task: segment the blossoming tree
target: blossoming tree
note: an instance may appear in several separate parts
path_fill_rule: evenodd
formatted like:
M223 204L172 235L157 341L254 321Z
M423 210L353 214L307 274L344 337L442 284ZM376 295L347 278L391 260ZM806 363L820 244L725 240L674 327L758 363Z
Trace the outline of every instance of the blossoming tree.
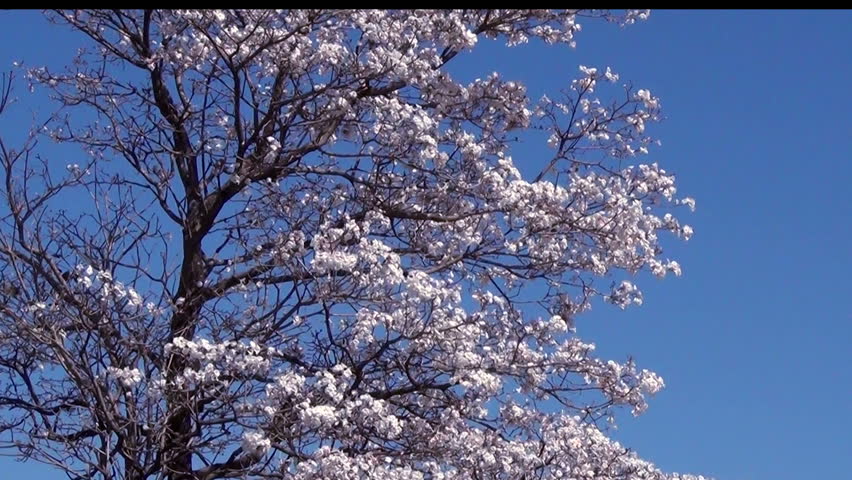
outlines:
M530 100L523 85L494 73L464 85L447 70L485 37L513 46L530 40L573 45L581 20L632 23L646 12L515 10L146 11L61 11L48 14L54 22L69 25L89 42L66 70L29 69L27 79L58 102L58 111L17 150L3 143L0 239L0 447L64 470L70 478L208 480L227 477L296 479L682 479L694 477L666 474L605 435L607 421L623 406L639 415L663 384L659 376L632 363L602 359L577 334L573 320L598 299L622 307L642 302L641 292L629 279L639 271L680 274L679 264L662 256L661 242L666 236L688 238L693 231L672 214L694 201L676 196L674 178L658 165L639 161L652 145L644 127L658 118L660 104L649 91L624 84L608 67L583 67L559 97ZM553 156L523 161L540 167L537 175L521 176L510 148L519 133L533 139L543 131ZM38 151L40 138L83 148L72 163ZM10 76L5 79L2 109L12 101Z

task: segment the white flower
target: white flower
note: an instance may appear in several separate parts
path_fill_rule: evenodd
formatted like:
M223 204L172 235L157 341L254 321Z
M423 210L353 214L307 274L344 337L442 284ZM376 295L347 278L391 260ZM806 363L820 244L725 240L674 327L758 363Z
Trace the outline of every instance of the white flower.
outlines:
M248 431L243 434L242 441L242 447L243 451L249 453L260 456L266 453L270 449L272 445L271 441L262 432L254 431Z
M107 368L108 372L126 388L131 388L142 381L144 377L142 373L136 368L125 367L123 368L110 367Z
M302 410L300 415L300 419L307 428L313 429L325 427L330 427L334 425L338 418L337 413L334 407L327 405L317 405L308 407Z

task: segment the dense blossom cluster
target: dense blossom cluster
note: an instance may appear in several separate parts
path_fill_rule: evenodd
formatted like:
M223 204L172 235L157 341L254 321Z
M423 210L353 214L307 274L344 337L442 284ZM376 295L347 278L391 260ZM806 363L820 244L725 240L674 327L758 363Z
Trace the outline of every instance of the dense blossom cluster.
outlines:
M48 431L23 449L52 464L61 458L79 478L226 478L438 480L465 479L700 479L666 474L603 434L620 406L640 415L664 384L659 376L633 363L603 359L579 336L575 318L601 300L623 308L643 302L634 274L681 275L681 265L662 254L665 237L689 239L694 231L676 217L677 210L694 209L695 200L678 196L673 175L644 157L655 143L646 130L660 115L660 100L647 89L633 89L608 67L581 67L560 98L530 99L524 85L495 72L465 84L453 78L451 66L486 37L514 46L534 39L573 46L584 17L630 24L647 17L647 12L535 10L178 11L68 11L53 16L94 39L94 55L84 52L70 71L30 70L30 81L47 89L68 108L89 108L93 117L61 118L47 131L57 142L83 144L90 157L86 164L69 167L62 189L87 191L98 214L72 215L39 201L36 216L14 204L26 188L14 180L0 245L3 266L17 266L37 284L4 309L2 357L17 356L24 338L39 361L49 366L29 406L34 411L51 411L55 419L22 416L10 432L36 427ZM548 143L552 157L522 161L539 167L539 175L521 175L511 149L516 135ZM26 368L5 359L9 385L32 383ZM63 276L63 262L82 263Z

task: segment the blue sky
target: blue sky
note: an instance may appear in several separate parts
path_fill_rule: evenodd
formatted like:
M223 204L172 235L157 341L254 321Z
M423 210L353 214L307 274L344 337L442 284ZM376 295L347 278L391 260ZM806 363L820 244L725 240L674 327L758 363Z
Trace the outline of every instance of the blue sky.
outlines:
M575 50L530 45L509 51L486 49L470 57L470 69L495 70L528 83L531 92L559 89L577 72L577 64L608 67L661 98L666 120L652 131L664 144L652 151L652 160L677 173L680 193L695 197L699 208L687 219L697 232L691 242L670 244L667 252L684 266L684 276L661 281L644 277L645 306L625 312L603 307L578 320L579 333L597 342L599 352L619 358L631 353L642 366L658 371L668 383L643 417L622 421L616 437L665 470L700 473L728 480L797 480L805 478L847 478L852 468L852 315L849 274L852 270L852 95L852 27L852 12L693 12L655 11L647 22L623 29L610 25L586 25ZM34 12L0 11L0 66L22 59L29 65L54 64L72 56L82 37L48 25ZM50 470L0 457L0 478L64 478ZM524 155L523 146L514 155L518 162Z

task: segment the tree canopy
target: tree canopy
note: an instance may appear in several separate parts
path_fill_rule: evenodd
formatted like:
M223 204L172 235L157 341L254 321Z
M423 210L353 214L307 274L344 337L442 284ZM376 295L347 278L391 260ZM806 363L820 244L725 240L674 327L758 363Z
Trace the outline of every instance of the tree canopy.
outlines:
M644 270L661 277L682 270L662 253L665 237L688 239L693 231L673 215L695 201L677 195L674 176L645 158L654 142L644 128L660 118L660 100L624 81L608 67L580 67L578 77L550 97L530 99L523 84L495 73L462 84L447 69L486 38L513 46L530 41L573 45L582 20L631 24L648 13L562 10L112 10L48 12L52 20L81 32L81 53L62 71L31 67L23 79L58 103L55 113L18 148L2 142L0 221L0 446L13 448L19 457L54 464L72 478L206 480L219 478L340 479L696 479L663 472L605 435L619 407L640 415L664 381L633 362L602 359L577 333L574 320L599 299L622 308L643 302L632 276ZM552 156L528 161L541 169L525 179L512 156L518 138L548 142ZM75 148L63 159L38 153L44 137ZM0 110L15 98L7 75Z

